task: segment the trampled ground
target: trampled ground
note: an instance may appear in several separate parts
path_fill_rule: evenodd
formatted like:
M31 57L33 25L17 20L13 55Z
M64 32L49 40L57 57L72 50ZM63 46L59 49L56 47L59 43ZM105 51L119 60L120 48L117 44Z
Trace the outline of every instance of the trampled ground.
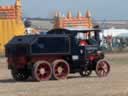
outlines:
M7 68L6 60L5 58L1 58L0 61L0 96L128 96L128 53L121 53L117 54L113 53L115 54L108 54L107 57L111 64L111 72L108 77L104 78L97 78L94 72L91 77L85 78L81 78L79 75L79 74L70 75L68 79L66 80L53 81L35 82L31 81L23 82L15 82L12 78L10 74L10 72Z

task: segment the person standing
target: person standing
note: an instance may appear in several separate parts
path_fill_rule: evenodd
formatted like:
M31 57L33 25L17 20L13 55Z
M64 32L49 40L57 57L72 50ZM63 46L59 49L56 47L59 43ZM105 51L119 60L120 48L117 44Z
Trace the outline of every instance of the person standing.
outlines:
M28 35L32 35L39 34L39 32L35 29L31 27L31 21L27 20L24 22L25 28L25 34Z

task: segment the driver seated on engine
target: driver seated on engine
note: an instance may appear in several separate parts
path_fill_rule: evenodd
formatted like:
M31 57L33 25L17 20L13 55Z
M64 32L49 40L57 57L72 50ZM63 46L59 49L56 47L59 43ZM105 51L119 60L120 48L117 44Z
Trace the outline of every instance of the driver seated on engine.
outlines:
M82 33L77 33L76 38L78 40L79 44L79 46L84 46L88 45L88 44L86 40L87 39L84 33L80 32Z
M91 45L98 45L98 43L94 36L92 38L91 36L88 40L88 43Z

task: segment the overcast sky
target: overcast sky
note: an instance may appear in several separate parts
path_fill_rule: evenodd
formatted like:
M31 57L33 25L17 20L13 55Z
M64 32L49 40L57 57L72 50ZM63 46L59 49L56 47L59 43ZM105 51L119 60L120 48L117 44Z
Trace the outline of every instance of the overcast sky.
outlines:
M23 8L23 12L24 16L34 17L38 17L47 18L52 17L54 13L56 10L60 10L62 13L66 15L66 13L68 10L72 10L74 17L79 9L84 16L86 11L88 8L91 12L93 18L96 19L112 19L123 20L128 19L128 11L127 13L128 7L128 0L22 0ZM7 4L12 4L16 1L14 0L0 0L0 5Z

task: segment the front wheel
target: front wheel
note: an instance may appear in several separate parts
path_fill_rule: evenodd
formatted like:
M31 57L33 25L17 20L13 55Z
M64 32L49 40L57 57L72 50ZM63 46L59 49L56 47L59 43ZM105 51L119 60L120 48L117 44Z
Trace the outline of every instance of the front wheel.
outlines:
M110 63L109 65L108 61L104 60L102 60L98 61L98 63L96 65L96 70L95 71L98 77L105 77L109 74L110 70Z

